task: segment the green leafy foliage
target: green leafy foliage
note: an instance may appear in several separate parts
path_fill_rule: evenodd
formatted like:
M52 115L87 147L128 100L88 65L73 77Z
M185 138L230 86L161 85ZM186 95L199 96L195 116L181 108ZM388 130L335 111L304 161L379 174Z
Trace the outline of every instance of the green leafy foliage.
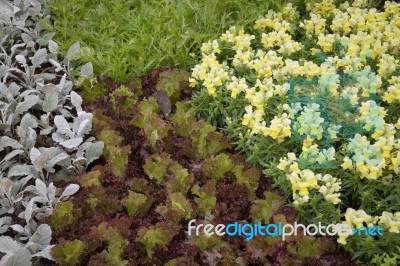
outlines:
M108 160L108 165L114 175L121 178L124 177L125 172L128 161L128 157L131 152L131 146L125 146L121 147L122 142L122 138L120 137L118 132L111 130L103 130L98 136L99 139L103 141L105 145L104 150L104 155Z
M87 77L80 77L78 81L75 84L79 89L83 99L83 104L86 106L90 104L95 101L97 97L102 96L106 96L109 92L109 91L108 87L104 84L98 81L95 77L91 76Z
M78 218L75 214L74 216L73 209L74 205L72 202L68 201L66 202L62 202L58 204L50 218L50 225L55 232L58 232L67 226L71 225L76 223Z
M334 242L331 240L322 239L318 239L308 236L303 236L299 242L298 242L294 245L290 245L289 248L290 252L298 256L302 259L309 258L317 258L322 255L321 251L331 250L333 253L335 250Z
M147 196L143 194L130 191L129 190L129 195L123 202L124 205L128 213L128 215L133 217L139 215L144 216L142 215L146 215L152 203Z
M171 160L168 154L163 154L159 155L155 155L150 158L149 159L144 166L144 170L147 175L148 175L150 179L154 179L157 183L161 183L167 173L168 166L170 165L171 161Z
M176 224L170 223L171 224L165 223L160 223L153 226L141 228L138 233L137 240L144 245L148 256L151 258L153 251L152 251L155 246L165 249L171 241L174 236L178 233L178 228Z
M212 209L216 206L216 181L214 180L209 180L201 187L197 184L193 186L191 192L196 196L194 200L197 205L197 206L196 210L202 214L206 214L206 212Z
M156 87L157 90L162 90L166 92L169 96L171 100L172 104L175 104L177 100L181 98L181 91L190 89L188 81L189 79L189 75L186 71L178 69L171 69L160 74Z
M284 203L283 198L280 196L271 192L268 191L264 192L264 199L256 199L251 211L254 220L268 222L272 216L274 212L278 210Z
M101 187L101 179L100 181L101 171L99 170L94 170L96 171L92 171L85 174L79 178L79 182L81 186L86 188L89 187L93 186L96 187Z
M231 171L234 166L228 155L222 153L214 157L208 158L204 161L203 172L203 173L206 177L211 178L218 180L222 178L227 172Z
M135 96L133 92L129 90L127 86L122 85L111 93L110 94L110 102L116 114L120 114L122 115L127 113L133 106L136 102Z
M235 165L233 169L233 172L236 178L236 180L238 184L242 184L246 186L252 194L254 196L256 189L257 191L259 181L261 174L259 170L255 168L246 169L241 165Z
M107 248L102 251L101 255L104 256L104 259L107 264L112 266L127 265L128 261L124 260L122 254L124 249L129 243L121 234L119 231L111 226L109 226L105 223L101 223L97 228L96 232L92 233L98 236L99 240L103 241L107 243Z
M139 103L139 108L140 112L134 116L134 119L132 120L132 124L138 127L143 129L145 135L153 147L155 147L156 142L161 140L167 136L170 125L165 122L166 121L157 115L160 110L157 101L154 97L150 97L147 99L145 99Z
M157 208L157 212L159 213L167 220L179 222L182 219L189 219L192 215L193 209L190 202L189 201L183 194L179 192L176 192L169 195L168 201L165 205L161 205Z
M169 0L157 1L128 1L124 0L95 2L82 0L52 0L47 3L52 12L52 22L47 26L56 33L55 39L61 44L59 48L62 53L66 54L68 47L77 41L82 42L82 49L77 58L83 61L89 61L93 63L94 73L99 74L104 73L114 79L125 82L134 77L140 76L155 68L162 66L179 66L183 69L191 67L197 58L197 52L204 41L214 37L220 32L237 23L243 25L257 18L259 14L253 10L266 10L275 4L274 2L241 0L237 1L227 0L215 2L210 2L206 0L177 2ZM189 54L194 53L194 58Z
M194 150L190 150L187 155L193 157L197 159L203 159L211 155L217 154L222 151L231 147L231 145L223 135L221 132L216 132L213 126L206 122L199 122L196 126L195 131L191 137Z
M193 184L194 180L193 175L189 174L188 170L178 163L176 162L172 162L169 168L170 173L173 174L171 175L166 183L167 192L170 194L177 192L181 192L185 194L187 193L190 188Z
M175 127L173 128L176 134L181 137L189 137L193 130L194 129L190 126L193 125L195 121L192 110L188 108L187 103L178 102L176 105L176 111L171 117L171 121L174 123Z
M60 241L60 243L56 246L58 247L53 248L52 253L54 257L60 265L77 265L79 262L79 260L82 255L83 254L86 247L85 243L79 240L75 240L73 241Z

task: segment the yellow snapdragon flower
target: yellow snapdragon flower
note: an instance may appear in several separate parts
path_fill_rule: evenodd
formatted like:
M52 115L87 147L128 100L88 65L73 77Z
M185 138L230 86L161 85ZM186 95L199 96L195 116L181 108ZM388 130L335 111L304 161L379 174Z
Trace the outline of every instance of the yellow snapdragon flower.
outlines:
M390 86L388 86L387 90L384 94L382 98L382 99L388 103L391 103L396 101L399 102L400 100L400 76L395 76L391 78L389 82Z
M380 217L379 218L379 223L383 225L384 227L388 227L390 232L399 234L400 232L400 212L397 212L394 214L384 211Z
M320 15L311 13L310 15L310 19L309 20L305 20L298 25L303 28L304 28L307 34L310 35L315 35L317 36L325 32L326 20L326 19L321 17Z

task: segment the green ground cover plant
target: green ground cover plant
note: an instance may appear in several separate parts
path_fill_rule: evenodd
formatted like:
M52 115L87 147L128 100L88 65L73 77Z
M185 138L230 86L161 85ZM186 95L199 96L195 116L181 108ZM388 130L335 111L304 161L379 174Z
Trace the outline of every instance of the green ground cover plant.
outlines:
M277 9L282 3L278 1L252 0L221 0L217 1L199 0L185 0L181 1L169 0L149 0L145 1L109 0L101 1L89 0L48 0L47 5L52 11L51 21L48 25L51 31L56 32L55 39L60 45L60 51L65 54L68 48L75 42L79 41L83 48L79 58L85 62L93 62L95 74L103 73L112 78L126 83L130 78L140 76L158 67L165 66L177 66L183 69L188 69L196 62L200 46L205 41L216 37L218 33L223 31L233 25L246 25L259 17L259 10Z
M377 9L370 6L368 1L345 2L339 5L330 0L325 0L318 3L307 3L307 16L302 16L293 5L288 5L280 12L270 11L250 28L233 27L216 39L202 45L202 61L192 69L191 85L199 87L200 91L193 97L193 104L198 115L208 119L213 125L221 127L235 141L238 149L246 153L250 163L265 167L264 173L273 179L276 187L284 190L290 205L296 208L302 221L327 224L343 222L349 224L352 229L379 224L384 228L384 236L379 237L351 235L347 238L342 236L337 239L357 260L368 263L392 265L398 264L400 213L399 197L400 193L399 171L400 147L400 120L399 105L400 99L399 38L397 34L400 30L399 18L400 4L388 1Z

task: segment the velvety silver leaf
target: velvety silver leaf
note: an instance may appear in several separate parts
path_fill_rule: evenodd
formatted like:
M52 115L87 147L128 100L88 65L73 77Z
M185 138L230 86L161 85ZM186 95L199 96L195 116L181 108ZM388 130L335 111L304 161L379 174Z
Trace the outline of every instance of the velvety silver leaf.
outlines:
M100 157L103 151L104 145L104 143L100 141L92 144L90 147L86 149L85 156L87 160L87 165L89 164Z
M48 46L49 50L52 54L57 54L58 50L58 44L52 40L49 40Z
M17 176L32 175L34 168L33 170L33 166L27 165L14 165L9 171L7 176L8 178Z
M18 103L18 104L16 107L15 113L18 114L22 114L27 111L31 108L38 102L39 98L38 96L34 95L29 95L27 96L26 96L23 102Z
M72 60L78 53L80 49L80 45L79 42L77 42L73 44L69 49L66 56L67 59Z
M83 120L79 127L77 134L77 136L82 137L90 132L92 128L92 121L89 119Z
M29 128L36 128L38 125L37 121L35 117L28 113L26 113L21 120L20 125L20 127L26 130Z
M30 158L32 165L36 159L41 155L41 152L36 148L32 148L30 151Z
M49 156L45 153L41 154L33 161L33 164L35 168L37 171L41 171L44 167L46 163L49 159Z
M10 226L12 221L12 218L8 216L4 217L1 217L0 220L0 234L2 234L6 232Z
M47 50L44 48L37 50L34 56L31 58L32 64L34 67L38 67L47 60Z
M74 194L79 190L80 186L76 184L71 184L67 186L63 192L60 197L60 199L67 197L68 197Z
M24 153L24 151L22 150L15 150L11 152L6 155L3 160L6 161L8 161L12 159L16 156Z
M81 137L77 137L79 138L73 138L60 143L60 144L66 148L71 149L76 148L83 142L83 138Z
M42 257L47 259L50 260L54 261L54 259L52 255L51 254L51 249L55 246L53 245L49 245L46 247L41 251L32 255L34 257Z
M53 130L55 128L51 127L47 127L49 128L43 129L40 131L40 135L46 135L50 134Z
M18 62L23 65L26 65L26 58L22 55L18 55L15 57Z
M68 138L68 137L64 135L60 134L56 132L52 134L52 138L54 142L55 141L57 143L63 142L69 139Z
M37 229L36 231L29 239L30 242L35 243L39 245L43 248L49 245L50 244L52 232L50 226L46 224L41 224Z
M93 74L93 66L91 62L90 62L86 63L86 64L82 66L80 73L81 76L83 76L87 77Z
M46 197L47 197L47 188L45 183L41 180L40 179L36 179L35 182L35 187L37 190L37 191L41 196Z
M17 141L7 136L4 136L0 138L0 152L4 150L5 147L10 147L14 149L23 149L23 146Z
M42 107L44 112L50 112L57 108L59 99L58 98L58 90L57 86L53 85L46 85L42 88L43 92L44 90L45 96Z
M76 108L80 108L82 104L82 99L80 95L73 91L72 90L70 95L71 97L71 101L72 105Z
M7 236L0 236L0 252L14 254L17 250L21 248L21 244L12 239L11 237Z
M52 158L48 161L45 167L48 168L52 168L57 164L62 161L68 158L69 157L68 154L64 153L61 153Z
M71 138L74 136L73 132L72 132L69 124L66 119L62 116L60 115L56 115L54 119L54 122L57 128L57 132L61 134L65 135Z
M31 266L32 264L31 260L32 258L30 251L26 248L20 248L10 257L8 259L5 263L4 266L17 266L21 265L26 266Z

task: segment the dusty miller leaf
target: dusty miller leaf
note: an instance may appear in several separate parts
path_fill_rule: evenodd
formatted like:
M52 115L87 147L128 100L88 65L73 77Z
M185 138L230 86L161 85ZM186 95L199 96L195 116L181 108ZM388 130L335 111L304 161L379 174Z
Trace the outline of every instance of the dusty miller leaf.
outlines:
M71 149L76 148L83 142L83 138L81 137L77 137L79 138L73 138L60 143L60 144L66 148L67 148Z
M32 257L30 251L26 248L20 248L5 262L4 266L28 266L32 265L31 258Z
M64 191L60 197L60 199L65 198L63 197L68 197L74 194L79 190L80 186L76 184L71 184L67 187L66 187Z
M31 59L33 67L37 67L39 66L46 61L47 57L47 50L44 48L37 50L35 54Z
M104 146L104 142L96 142L87 149L85 153L85 156L87 160L87 164L89 164L100 157L103 151Z
M50 112L57 108L58 104L58 90L57 86L53 85L47 85L42 88L42 89L45 93L45 99L44 99L42 107L44 112Z
M22 55L18 55L15 57L18 62L23 65L26 65L26 58Z
M17 114L21 114L27 111L31 108L38 102L39 98L38 96L34 95L29 95L25 97L24 101L19 103L16 107L15 113Z
M80 95L73 91L71 91L71 101L72 105L76 108L81 107L82 103L82 99Z
M7 136L4 136L0 138L0 153L6 147L10 147L14 149L23 149L23 146L17 141Z
M89 119L87 119L83 121L82 122L79 127L77 134L77 136L82 137L86 134L87 134L91 131L92 127L92 121Z
M54 122L57 128L57 132L64 135L71 137L74 135L70 128L70 126L66 119L62 116L60 115L56 115L54 119Z
M29 240L30 242L35 243L41 246L41 247L45 247L49 245L50 244L52 232L50 226L46 224L41 224L37 229L35 233L31 236Z
M11 152L6 155L3 160L5 161L9 161L10 160L16 156L24 153L24 151L22 150L15 150Z
M17 250L21 248L21 244L12 239L11 237L7 236L0 236L0 252L14 254Z
M80 49L80 45L79 42L77 42L73 44L69 49L66 56L67 59L72 60L78 53Z
M32 255L34 257L41 257L45 258L49 260L53 260L54 262L54 259L52 255L51 254L51 250L54 246L55 245L50 245L48 246L41 251Z
M93 66L91 62L86 63L83 67L82 67L80 72L81 76L83 76L87 77L93 74Z
M49 44L48 45L49 51L53 54L57 54L58 50L58 44L52 40L49 40Z
M6 232L11 224L12 220L11 217L7 217L9 216L0 218L0 234L2 234Z

